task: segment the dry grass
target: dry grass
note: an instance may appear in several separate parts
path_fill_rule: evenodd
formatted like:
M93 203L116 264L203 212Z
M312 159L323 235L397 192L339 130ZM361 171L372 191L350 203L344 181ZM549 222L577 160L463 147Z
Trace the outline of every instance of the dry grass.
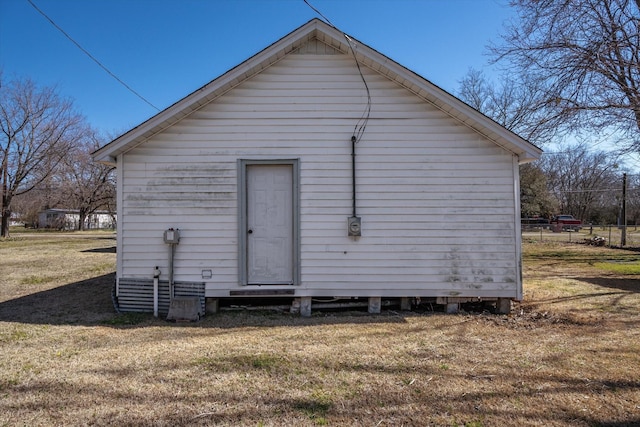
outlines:
M571 426L619 426L640 424L640 383L637 372L640 361L640 288L637 276L615 273L598 267L599 263L638 261L639 253L576 245L525 243L525 299L509 317L478 313L448 315L426 312L400 313L389 311L377 316L353 312L315 313L311 319L265 312L234 312L210 316L196 324L169 324L148 316L113 314L109 297L114 259L110 234L64 235L54 237L49 235L0 242L0 425L245 425L252 426L301 425L451 425L476 426L528 425ZM37 260L39 267L23 267Z

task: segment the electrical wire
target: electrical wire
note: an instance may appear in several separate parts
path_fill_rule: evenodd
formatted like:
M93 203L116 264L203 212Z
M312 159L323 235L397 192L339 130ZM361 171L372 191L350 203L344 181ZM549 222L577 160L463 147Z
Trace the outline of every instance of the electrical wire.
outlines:
M354 127L354 134L356 137L356 143L359 142L363 135L367 125L370 116L372 105L370 90L362 72L361 68L356 56L356 53L353 47L351 47L351 40L348 35L344 34L345 38L350 42L350 46L356 63L357 68L362 80L366 90L367 98L367 104L363 113L361 117Z
M555 190L551 190L552 192L567 193L610 193L619 191L620 189L616 188L612 188L610 189L595 189L573 190L565 190L559 189Z
M39 13L46 19L58 30L87 56L92 60L113 78L126 88L128 90L154 109L159 112L161 110L132 88L112 72L89 52L84 48L65 31L58 25L44 12L35 5L32 0L27 0L28 3Z
M353 136L356 138L355 143L359 142L364 133L371 114L372 102L370 90L363 73L357 57L355 42L345 33L339 29L323 14L307 0L303 0L305 4L311 8L316 13L330 26L337 31L343 34L352 53L355 61L358 72L365 87L367 98L367 104L361 116L354 127Z
M335 29L337 29L331 22L327 17L326 17L316 8L308 1L307 0L303 0L307 5L308 6L315 12L328 24Z

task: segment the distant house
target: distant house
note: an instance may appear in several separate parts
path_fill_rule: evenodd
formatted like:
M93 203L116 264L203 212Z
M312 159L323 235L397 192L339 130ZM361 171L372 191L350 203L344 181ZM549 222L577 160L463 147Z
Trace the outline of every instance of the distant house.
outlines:
M95 160L117 165L118 215L116 298L121 310L151 311L154 274L160 274L160 288L166 303L167 282L175 280L176 290L210 299L248 297L291 297L307 316L318 299L368 298L371 312L378 309L381 298L400 298L404 304L413 297L431 298L453 310L461 302L480 299L494 301L506 312L512 299L522 299L519 187L519 165L538 159L541 150L405 67L316 18L94 153Z
M24 226L25 224L20 213L16 212L11 212L9 223L10 226Z
M50 228L62 230L73 230L78 229L78 225L80 220L79 210L57 209L47 209L39 213L38 218L38 228ZM105 211L97 211L87 216L85 220L85 229L114 229L116 226L116 213Z

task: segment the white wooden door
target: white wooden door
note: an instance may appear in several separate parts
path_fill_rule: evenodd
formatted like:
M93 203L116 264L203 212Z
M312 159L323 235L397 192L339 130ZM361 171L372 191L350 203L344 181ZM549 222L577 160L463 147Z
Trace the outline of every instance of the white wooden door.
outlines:
M270 165L248 165L246 171L247 197L247 284L293 284L293 278L293 169L292 165Z

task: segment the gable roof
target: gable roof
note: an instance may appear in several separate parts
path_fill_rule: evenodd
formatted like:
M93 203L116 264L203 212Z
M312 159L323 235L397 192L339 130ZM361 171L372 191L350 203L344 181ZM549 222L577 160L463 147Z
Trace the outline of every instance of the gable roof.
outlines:
M350 47L345 34L318 19L313 19L253 56L126 133L94 152L93 156L96 161L114 164L116 157L161 132L256 74L267 68L302 46L315 39L332 47L342 53L351 54ZM358 62L396 82L453 118L476 131L506 150L518 156L520 163L530 162L539 158L543 151L424 78L357 40L349 37L356 45L355 53Z

